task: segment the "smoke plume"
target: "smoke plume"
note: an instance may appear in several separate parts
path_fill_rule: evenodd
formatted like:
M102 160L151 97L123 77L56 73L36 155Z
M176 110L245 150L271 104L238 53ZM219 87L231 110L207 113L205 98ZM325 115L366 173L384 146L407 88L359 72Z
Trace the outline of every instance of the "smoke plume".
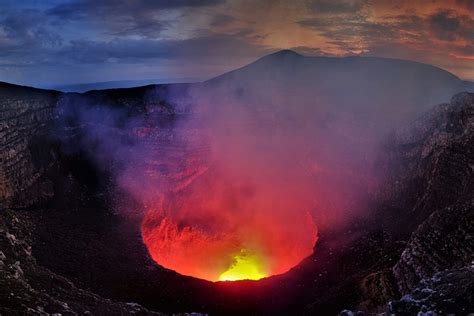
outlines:
M200 84L149 87L139 98L139 102L111 101L106 97L66 95L60 104L58 116L65 136L74 139L73 148L80 148L102 169L111 173L116 188L138 202L142 219L142 237L153 259L163 266L183 274L211 280L257 279L286 272L312 253L319 229L344 225L360 215L367 198L377 185L379 175L373 165L380 139L413 108L394 109L388 100L380 106L378 95L384 93L374 90L374 102L360 90L373 86L373 81L358 82L356 88L337 90L320 86L309 70L305 72L306 64L298 64L298 77L292 78L294 56L287 62L285 55L282 66L269 65L267 60L235 73ZM413 100L420 100L414 93ZM70 139L64 143L71 145Z

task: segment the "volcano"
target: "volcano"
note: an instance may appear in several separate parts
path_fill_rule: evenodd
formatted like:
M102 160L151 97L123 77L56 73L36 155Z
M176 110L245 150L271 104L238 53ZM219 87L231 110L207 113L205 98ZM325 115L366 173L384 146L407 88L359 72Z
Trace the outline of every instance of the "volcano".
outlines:
M409 61L359 57L341 58L307 57L287 50L264 57L244 67L202 83L161 85L77 93L64 93L5 84L0 84L1 106L1 186L0 246L0 313L34 311L50 313L141 314L195 312L218 314L336 314L347 308L373 313L411 314L427 308L460 315L472 306L472 244L468 236L472 230L473 100L472 85L441 69Z

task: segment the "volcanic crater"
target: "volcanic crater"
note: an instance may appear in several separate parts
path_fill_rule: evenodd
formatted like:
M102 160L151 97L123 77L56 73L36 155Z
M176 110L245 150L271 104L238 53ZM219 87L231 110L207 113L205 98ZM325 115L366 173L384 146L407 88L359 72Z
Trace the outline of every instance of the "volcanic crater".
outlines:
M22 307L41 308L44 312L113 314L198 312L214 314L336 314L347 308L372 313L409 313L422 310L422 305L445 312L462 314L473 303L472 240L464 237L472 233L474 142L474 99L471 85L442 70L422 64L376 58L307 58L288 50L267 56L246 67L199 84L154 85L138 88L92 91L83 94L65 93L2 84L1 132L9 141L2 143L2 215L0 225L0 293L9 287L8 301L0 301L0 312L20 311ZM405 92L403 82L408 76L421 85ZM404 110L397 116L384 110L395 104ZM427 236L445 236L443 245L431 242ZM455 279L464 285L455 289L449 286ZM341 77L351 84L340 87ZM330 70L333 81L324 79ZM416 299L407 302L405 294ZM383 72L385 80L376 80Z

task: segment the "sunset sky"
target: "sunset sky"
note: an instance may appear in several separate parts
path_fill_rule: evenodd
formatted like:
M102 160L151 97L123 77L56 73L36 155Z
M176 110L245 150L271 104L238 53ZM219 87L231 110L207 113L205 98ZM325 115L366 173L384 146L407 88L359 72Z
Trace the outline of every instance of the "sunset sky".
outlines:
M282 49L293 49L305 55L324 56L363 55L407 59L435 65L447 70L464 79L474 80L474 0L402 0L143 0L114 1L110 0L73 0L69 1L47 0L0 0L0 80L43 87L66 84L122 80L161 79L167 81L193 81L206 79L243 65L271 52Z

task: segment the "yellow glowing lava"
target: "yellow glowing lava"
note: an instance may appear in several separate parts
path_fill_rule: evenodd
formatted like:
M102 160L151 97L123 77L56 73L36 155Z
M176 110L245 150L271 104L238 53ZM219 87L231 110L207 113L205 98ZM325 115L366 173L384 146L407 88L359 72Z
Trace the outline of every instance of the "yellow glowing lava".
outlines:
M257 255L249 253L246 249L242 249L240 254L234 256L233 260L233 264L224 272L220 275L218 280L221 281L249 280L258 280L265 277L266 273L261 270L263 270L262 265L263 267L262 261Z

